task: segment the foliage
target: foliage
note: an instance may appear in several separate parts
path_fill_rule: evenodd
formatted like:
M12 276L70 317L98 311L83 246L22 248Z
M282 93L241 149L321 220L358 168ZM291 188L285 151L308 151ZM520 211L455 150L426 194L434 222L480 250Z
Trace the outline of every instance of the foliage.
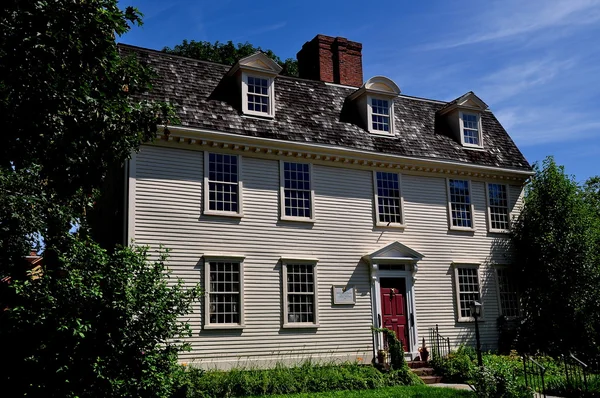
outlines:
M520 332L519 343L522 350L533 352L539 351L555 354L572 350L588 357L600 355L600 308L596 305L600 297L600 292L597 288L600 282L600 217L598 195L598 179L592 179L586 189L582 189L573 179L565 175L563 168L557 165L552 158L547 158L542 165L536 165L535 175L526 189L523 209L513 225L512 241L514 249L516 279L520 284L522 311L524 317Z
M164 255L149 264L146 249L128 248L103 250L90 239L91 232L85 213L93 207L97 192L109 168L121 165L140 144L154 137L158 125L172 120L174 113L170 106L136 99L151 88L152 71L134 59L121 56L114 39L128 31L131 25L141 24L141 14L132 6L120 11L116 0L93 0L74 2L69 0L29 1L6 0L0 10L0 106L5 132L0 150L0 270L0 339L3 343L0 382L16 396L72 397L97 396L165 396L169 394L171 374L182 346L171 339L186 333L187 327L177 319L188 311L199 290L167 281ZM40 239L45 243L42 272L34 276L24 270L24 257ZM77 234L69 233L73 225L80 226Z
M497 318L498 342L498 350L500 354L507 354L513 350L517 348L517 342L519 334L520 328L520 320L516 319L508 319L503 315Z
M407 365L404 356L404 351L402 342L397 338L396 334L393 330L386 328L372 328L374 332L380 332L385 336L390 357L391 368L398 370L407 367Z
M485 398L519 398L534 397L533 392L525 388L517 382L515 375L511 373L509 368L483 364L484 366L476 370L473 380L473 386L478 397Z
M264 53L284 68L280 74L288 76L298 76L298 64L296 60L289 58L283 61L270 50L263 50L259 47L254 46L248 42L234 45L232 41L225 43L216 42L212 43L205 41L183 40L183 42L171 48L165 47L162 51L172 54L191 58L219 63L229 65L233 65L240 59L248 56L260 51Z
M475 361L475 352L470 347L460 346L458 350L449 354L447 358L434 358L431 363L436 372L445 382L456 383L463 383L472 379L477 368Z
M372 366L353 363L319 365L308 361L296 367L287 367L280 364L271 369L248 369L238 368L227 371L220 371L214 370L203 372L192 367L180 372L177 378L177 393L174 397L228 397L258 395L305 393L311 393L340 390L363 390L380 388L386 386L423 384L420 380L415 381L401 369L387 373L382 373Z
M457 398L476 397L472 391L464 390L458 390L447 388L440 388L425 386L398 386L396 387L391 387L365 391L341 391L321 393L314 394L310 393L287 395L272 396L272 398L411 398L409 397L421 398L425 397L432 398Z

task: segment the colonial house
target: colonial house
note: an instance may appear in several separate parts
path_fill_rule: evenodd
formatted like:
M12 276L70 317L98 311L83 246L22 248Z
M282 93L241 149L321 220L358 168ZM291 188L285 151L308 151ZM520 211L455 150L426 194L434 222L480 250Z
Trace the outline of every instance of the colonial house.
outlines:
M169 264L175 276L201 285L206 293L189 319L192 328L191 351L182 355L181 361L203 367L264 366L307 359L372 361L384 344L372 328L381 326L395 329L409 357L416 357L422 340L435 325L454 347L474 339L474 325L470 305L473 300L482 301L481 336L484 347L493 348L497 343L497 318L518 315L518 299L506 266L512 260L505 246L512 216L518 211L523 185L533 170L484 101L471 91L450 102L408 96L390 79L379 75L363 80L361 44L341 38L318 35L298 52L300 78L280 76L281 67L260 52L229 66L185 58L121 44L122 53L133 54L156 70L158 77L147 98L175 103L180 123L161 130L154 142L146 144L110 181L103 218L108 227L104 238L171 249Z

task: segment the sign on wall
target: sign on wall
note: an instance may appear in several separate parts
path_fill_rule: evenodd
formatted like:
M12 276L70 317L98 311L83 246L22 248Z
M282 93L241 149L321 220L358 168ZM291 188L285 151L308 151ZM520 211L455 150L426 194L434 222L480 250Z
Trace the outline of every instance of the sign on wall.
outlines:
M332 286L332 290L333 304L351 305L356 303L356 291L355 287L339 286Z

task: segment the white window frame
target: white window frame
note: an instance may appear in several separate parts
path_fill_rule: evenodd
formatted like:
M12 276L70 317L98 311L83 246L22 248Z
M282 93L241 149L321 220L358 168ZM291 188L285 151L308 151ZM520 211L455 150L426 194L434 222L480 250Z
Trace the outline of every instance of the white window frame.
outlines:
M502 306L501 294L500 285L500 277L498 273L499 270L510 270L509 266L503 265L495 265L495 271L497 292L498 308L500 315L508 319L515 319L519 317L521 309L518 291L516 288L516 284L513 278L513 284L515 288L515 292L514 293L516 297L515 298L517 306L517 315L511 315L509 316L504 314L504 310Z
M374 204L375 210L375 225L381 227L385 227L404 228L406 227L404 211L404 205L402 189L402 175L399 173L390 172L382 170L374 170L373 173ZM383 172L392 174L396 174L398 177L400 193L400 213L401 223L389 223L381 222L379 216L379 210L378 199L379 201L378 189L377 172Z
M487 207L488 231L494 233L506 233L510 232L511 224L510 197L509 184L498 183L496 182L491 183L487 182L485 184ZM505 186L506 192L506 196L507 204L506 208L507 222L507 229L498 229L492 227L492 218L491 207L489 191L489 185L501 185Z
M249 115L262 117L273 118L275 111L274 77L257 72L251 72L251 73L244 71L242 74L242 110L244 114ZM266 113L248 109L248 77L253 77L262 79L266 79L268 82L268 95L269 101L268 112Z
M474 322L474 317L463 317L461 314L460 287L459 273L459 269L475 269L477 276L478 280L478 284L479 302L483 304L482 295L482 282L480 270L480 264L475 262L471 263L456 262L452 264L454 269L453 271L455 290L455 294L457 317L457 322ZM482 306L481 313L480 317L478 319L480 322L483 321L485 309L485 306Z
M319 305L318 298L318 269L317 264L319 260L315 258L281 257L282 281L282 327L287 329L304 328L317 328L320 326L319 321L319 313L318 309ZM288 322L288 300L287 269L288 265L297 265L295 264L312 265L313 267L313 289L314 299L313 297L314 321L312 322Z
M232 217L236 217L240 218L243 217L243 191L242 168L242 156L229 153L225 153L208 151L204 151L204 209L203 214L208 215L212 215ZM209 200L209 153L228 155L237 157L238 175L238 211L236 212L231 211L211 210Z
M285 160L280 160L280 219L288 221L315 222L315 198L313 178L313 167L312 163L291 161ZM311 213L311 217L307 217L289 216L285 214L286 207L285 206L285 184L284 163L308 164L309 168L310 199Z
M475 216L473 200L473 185L471 179L455 178L446 178L447 198L448 215L449 227L450 230L465 231L476 231L474 215ZM450 180L454 180L467 181L469 185L470 208L471 220L472 227L455 226L453 225L452 208L451 196L450 187Z
M479 149L483 148L482 126L481 117L480 113L474 112L463 111L459 111L459 115L460 135L461 143L464 147L479 148ZM469 115L474 115L477 119L478 133L479 145L468 143L465 142L464 129L464 114Z
M203 254L204 262L204 316L203 329L243 329L245 325L244 296L244 264L245 256L233 254ZM240 323L210 323L210 297L211 293L210 284L210 262L219 262L219 261L239 263L239 289Z
M394 135L394 102L392 98L388 98L379 96L367 95L367 113L369 133L374 134L387 136ZM373 128L373 123L372 118L373 114L372 103L372 99L375 99L388 101L389 107L389 124L390 128L388 132L383 131L379 130Z

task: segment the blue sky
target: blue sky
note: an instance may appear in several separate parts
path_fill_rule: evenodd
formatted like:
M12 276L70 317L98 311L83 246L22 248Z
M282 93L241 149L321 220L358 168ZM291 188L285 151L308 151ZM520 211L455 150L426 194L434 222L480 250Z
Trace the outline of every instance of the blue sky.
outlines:
M157 49L178 44L184 39L194 40L247 42L273 51L283 59L293 57L305 42L320 34L345 37L363 44L364 79L382 74L395 81L406 95L450 101L471 89L487 103L530 162L539 161L552 154L579 182L600 173L600 0L589 0L413 1L276 1L209 1L120 0L121 6L132 5L138 7L145 15L143 28L135 28L119 40L124 43Z

